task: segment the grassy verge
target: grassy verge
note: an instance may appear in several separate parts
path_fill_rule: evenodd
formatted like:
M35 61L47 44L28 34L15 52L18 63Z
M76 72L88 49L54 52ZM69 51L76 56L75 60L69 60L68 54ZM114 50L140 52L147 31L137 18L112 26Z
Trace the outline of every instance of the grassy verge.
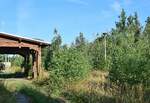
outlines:
M8 79L10 80L6 80L5 83L5 87L8 91L9 89L9 92L19 92L26 95L31 99L32 103L49 103L50 99L43 93L42 94L41 88L37 87L34 85L33 85L31 81L20 79ZM11 101L10 103L12 103Z
M0 103L17 103L15 101L15 97L14 97L12 92L8 91L5 87L2 80L1 82L0 80Z
M128 85L124 85L121 87L118 86L109 81L106 77L107 77L108 73L103 72L99 71L93 71L89 76L88 78L84 80L74 84L69 84L71 85L67 86L63 93L61 95L69 101L71 102L69 103L150 103L150 98L149 100L150 94L150 89L143 89L145 88L141 85L130 86Z

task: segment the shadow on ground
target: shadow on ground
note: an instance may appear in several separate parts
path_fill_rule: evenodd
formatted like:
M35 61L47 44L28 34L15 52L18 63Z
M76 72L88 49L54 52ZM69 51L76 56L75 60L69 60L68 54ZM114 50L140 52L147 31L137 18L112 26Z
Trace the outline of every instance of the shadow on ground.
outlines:
M12 93L6 89L4 85L4 81L1 81L0 79L0 103L15 103L15 96L11 95L14 93Z
M31 102L32 100L32 103L67 103L63 100L58 98L51 98L47 96L43 93L41 92L37 89L30 88L26 87L22 88L19 92L21 92L21 93L26 95L32 98Z
M1 72L0 74L0 78L24 78L25 77L24 73L20 72L12 73L5 73Z
M11 92L10 93L11 89L10 91L6 88L7 86L3 84L7 84L3 82L5 82L5 80L0 80L0 103L16 103L16 96L13 94L20 93L28 97L29 97L30 101L30 103L67 103L61 99L57 98L51 98L45 95L45 94L39 91L41 90L37 88L27 87L29 86L20 87L18 90Z

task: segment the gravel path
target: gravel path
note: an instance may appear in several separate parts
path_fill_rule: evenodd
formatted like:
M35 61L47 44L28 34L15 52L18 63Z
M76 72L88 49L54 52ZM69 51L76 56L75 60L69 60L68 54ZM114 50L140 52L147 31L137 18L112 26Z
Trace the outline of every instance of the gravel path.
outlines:
M16 102L19 103L31 103L29 99L26 95L20 93L16 93Z

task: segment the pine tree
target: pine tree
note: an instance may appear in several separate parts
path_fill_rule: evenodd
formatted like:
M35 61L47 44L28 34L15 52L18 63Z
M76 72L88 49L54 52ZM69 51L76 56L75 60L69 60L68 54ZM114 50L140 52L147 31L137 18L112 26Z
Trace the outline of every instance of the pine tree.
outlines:
M126 17L127 19L126 14L123 8L119 17L119 22L116 22L116 28L118 31L119 32L125 32L126 28Z
M146 21L146 26L145 26L143 34L144 34L144 38L148 40L150 43L150 17L148 17Z
M75 41L75 44L78 48L78 46L85 45L85 41L86 43L85 38L82 32L80 32L78 37L77 37Z
M129 34L132 34L134 27L134 18L131 14L127 19L127 29Z
M134 24L135 28L134 29L134 34L135 42L137 42L139 40L141 32L141 26L139 21L138 18L137 12L135 12L134 19Z
M82 32L80 32L78 37L76 37L75 42L75 47L79 50L83 52L84 51L86 47L85 47L87 43L85 38Z
M50 68L54 53L59 51L59 50L61 47L62 40L61 37L58 32L57 29L54 29L54 38L52 40L51 46L48 47L47 53L44 64L45 65L45 69L48 70L48 68Z

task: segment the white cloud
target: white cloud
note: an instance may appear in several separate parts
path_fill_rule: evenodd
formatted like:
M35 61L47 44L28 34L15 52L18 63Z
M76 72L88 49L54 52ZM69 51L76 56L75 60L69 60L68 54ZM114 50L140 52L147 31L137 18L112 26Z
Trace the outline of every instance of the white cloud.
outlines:
M76 4L84 5L88 5L88 3L82 0L65 0L68 2Z
M120 2L116 1L111 5L111 7L114 11L119 12L122 8Z

